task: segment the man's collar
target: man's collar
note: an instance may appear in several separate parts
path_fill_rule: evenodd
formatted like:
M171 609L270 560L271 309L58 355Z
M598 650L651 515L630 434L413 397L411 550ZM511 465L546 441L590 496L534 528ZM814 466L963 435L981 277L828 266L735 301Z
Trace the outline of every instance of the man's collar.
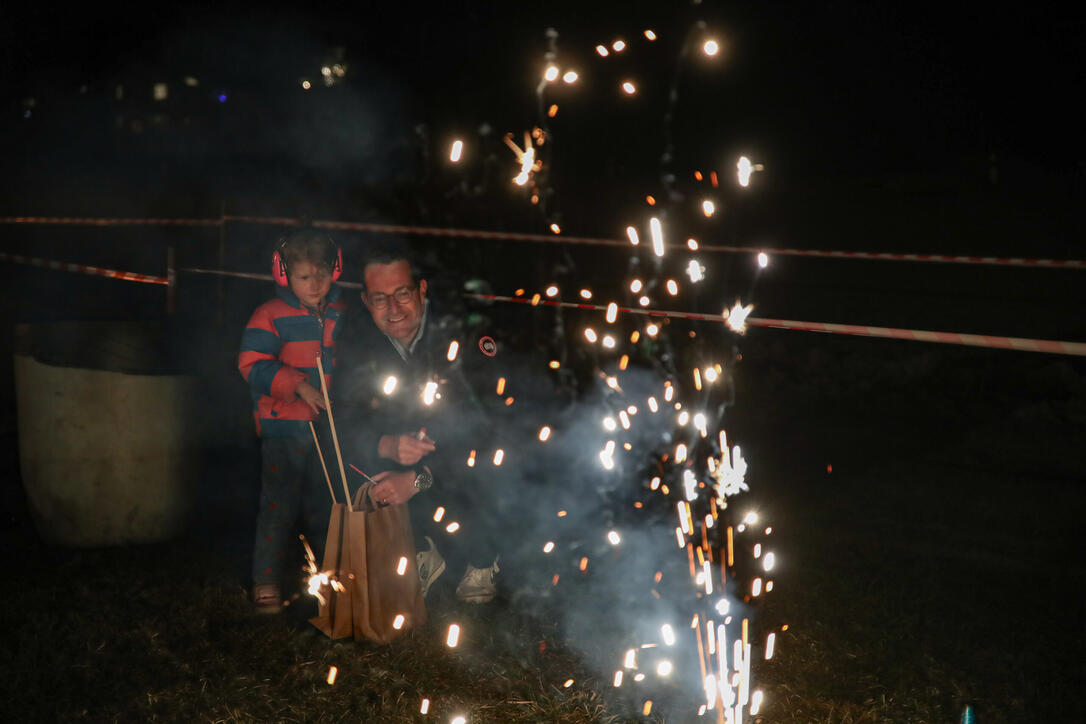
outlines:
M429 303L429 299L424 299L423 311L418 329L411 343L405 348L403 344L396 339L386 334L385 335L394 348L404 361L409 361L420 341L424 335L427 322Z

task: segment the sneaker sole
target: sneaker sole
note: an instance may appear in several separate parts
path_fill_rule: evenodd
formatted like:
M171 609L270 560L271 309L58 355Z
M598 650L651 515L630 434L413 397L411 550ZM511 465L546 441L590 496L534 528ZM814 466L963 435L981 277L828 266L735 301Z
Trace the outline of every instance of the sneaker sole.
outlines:
M442 575L446 568L446 564L443 559L440 564L436 569L426 580L422 582L422 594L425 599L432 584Z

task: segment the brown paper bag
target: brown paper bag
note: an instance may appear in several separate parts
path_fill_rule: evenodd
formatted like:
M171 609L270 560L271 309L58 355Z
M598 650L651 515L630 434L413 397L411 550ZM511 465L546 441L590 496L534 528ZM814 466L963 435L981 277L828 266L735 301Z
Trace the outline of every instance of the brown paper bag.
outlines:
M357 492L351 513L344 504L334 504L330 518L323 570L333 572L344 589L338 591L329 586L321 590L326 602L310 622L333 639L354 635L356 640L368 639L384 645L409 629L423 624L427 617L415 560L416 553L407 504L377 507L369 497L373 484L365 483ZM397 573L402 558L403 574ZM404 617L397 629L396 624L399 616Z

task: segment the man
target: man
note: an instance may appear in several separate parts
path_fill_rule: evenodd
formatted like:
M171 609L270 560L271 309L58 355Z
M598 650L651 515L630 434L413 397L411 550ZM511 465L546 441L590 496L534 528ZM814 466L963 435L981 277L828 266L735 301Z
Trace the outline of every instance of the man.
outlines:
M450 342L456 339L454 325L435 319L427 295L427 282L415 271L405 253L392 248L371 249L362 262L363 289L361 299L369 315L360 315L346 332L333 409L342 417L344 445L349 462L378 471L372 498L380 504L403 504L421 494L410 506L414 530L441 536L453 562L465 565L465 573L456 590L459 599L479 604L492 600L496 593L494 577L498 570L493 533L497 526L485 491L486 481L468 479L471 472L465 465L469 450L481 442L483 421L471 404L472 396L456 360L448 360ZM429 549L418 554L424 594L446 567L429 534L424 536ZM451 533L447 526L458 523Z

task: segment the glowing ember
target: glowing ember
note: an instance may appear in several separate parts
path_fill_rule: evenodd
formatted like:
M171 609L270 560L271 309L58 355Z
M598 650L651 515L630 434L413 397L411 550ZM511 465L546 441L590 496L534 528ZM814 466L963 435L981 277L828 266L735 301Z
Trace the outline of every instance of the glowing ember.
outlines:
M459 140L455 140L452 144L450 152L450 161L457 164L461 159L463 148L463 141Z
M648 397L647 403L649 408L652 413L656 413L658 410L658 404L655 397Z
M635 279L630 282L629 288L632 293L639 293L644 285L640 279Z
M665 659L660 661L657 666L656 670L658 675L662 677L668 677L672 671L672 666L671 662Z
M443 518L445 514L446 510L443 506L439 506L439 507L435 509L433 520L436 522L440 522Z
M636 230L633 226L628 226L626 229L626 233L632 245L636 246L639 245L639 238L638 234Z
M711 384L717 380L718 374L714 367L710 367L705 369L704 376L707 382Z
M649 305L651 301L649 297L645 296L641 296L638 301L640 306L645 307Z
M631 81L625 81L621 86L623 91L628 95L633 95L636 91L636 87Z
M582 572L587 570L588 563L588 557L582 557L579 564L579 568Z
M391 395L395 389L397 385L397 378L394 376L389 376L385 381L383 385L383 392L387 395Z
M420 713L424 715L428 713L430 705L430 699L424 698L421 703L420 709Z
M644 34L645 38L650 41L656 41L657 37L654 31L650 29L645 29Z
M328 672L327 676L326 681L328 685L334 685L338 672L338 668L335 666L331 666Z
M568 679L564 682L563 686L564 688L568 688L573 685L574 681L574 679Z
M740 185L746 187L749 185L751 176L754 172L763 170L762 164L753 164L748 157L741 156L737 163L737 178Z
M662 257L665 252L663 233L661 223L657 217L650 218L650 231L653 243L653 249L656 256Z
M459 530L460 526L458 522L453 521L449 523L446 527L446 531L451 534L455 533Z
M703 45L703 51L706 55L711 57L717 55L719 51L719 44L714 40L711 39L706 41Z
M623 670L617 670L614 675L613 686L617 688L621 686L623 678Z
M621 52L626 48L626 44L623 40L619 39L612 43L612 48L616 53Z
M549 65L545 70L544 75L544 79L549 82L552 82L558 78L560 71L558 67L553 65Z
M763 562L763 567L766 572L770 571L774 568L775 562L775 557L774 553L770 552L765 555Z
M703 214L707 217L711 217L715 212L715 203L711 200L704 200L702 203L702 208Z
M405 572L407 567L408 559L405 557L400 557L397 565L396 572L397 574L402 576Z
M405 617L403 614L399 614L394 618L393 625L393 629L397 630L401 629L405 621Z
M673 296L677 295L679 290L678 285L676 281L672 279L668 279L666 282L666 287L668 292Z
M555 547L555 543L552 541L548 541L543 547L542 551L546 554L548 554L553 551Z
M687 245L690 250L696 251L699 246L697 240L690 237L687 241Z
M466 717L462 716L455 716L450 722L450 724L466 724Z
M618 545L621 541L619 534L613 530L608 532L607 537L609 542L613 545Z
M730 310L724 310L723 315L729 327L734 331L738 333L743 333L746 328L745 321L753 308L753 304L743 307L738 300Z
M455 340L450 343L447 353L447 360L450 362L454 361L457 357L459 345L458 341Z
M695 260L692 259L687 265L686 272L692 283L696 283L704 279L704 275L705 267Z
M595 49L598 54L602 57L607 57L609 54L607 47L601 44L602 45L597 45Z
M617 303L611 302L613 303L608 304L606 311L606 318L607 323L613 323L617 320L618 307Z
M476 451L474 449L470 451L469 456L467 462L467 467L474 467L476 455Z
M775 643L776 633L770 633L767 637L765 651L765 659L768 660L772 659L774 652L775 647Z
M637 668L636 663L636 649L627 649L624 660L624 668L630 669Z
M543 426L539 432L538 439L543 442L546 442L549 438L551 433L551 429L547 426Z
M578 77L579 77L577 72L571 70L566 72L563 76L563 81L568 84L571 84L577 81Z
M592 292L587 289L583 289L579 292L581 297L586 300L590 300L592 297Z
M438 387L437 382L429 381L425 385L422 397L424 404L430 405L434 402Z
M457 646L460 633L460 627L456 624L451 624L449 627L446 641L446 645L451 648Z
M615 431L617 428L617 424L613 417L608 416L603 419L602 423L604 428L610 431Z
M549 227L553 234L560 234L561 230L560 226L556 223L552 223Z
M612 349L616 347L616 342L614 338L609 335L605 335L602 340L602 344L605 348Z
M751 696L750 707L749 711L750 715L754 716L759 714L761 705L763 701L763 692L760 690L755 690Z
M495 451L493 458L493 464L496 466L500 466L504 457L504 453L503 449L499 449Z
M504 377L500 377L496 384L496 394L500 396L504 394L506 384L506 380Z
M664 624L661 628L661 632L665 645L670 646L674 645L675 641L675 635L672 626L669 624Z
M558 286L552 285L547 287L545 293L547 297L553 297L557 295L559 291Z
M767 268L769 261L769 256L764 252L759 252L757 256L757 262L760 268Z
M657 324L649 324L646 328L646 334L651 337L655 337L659 330Z

